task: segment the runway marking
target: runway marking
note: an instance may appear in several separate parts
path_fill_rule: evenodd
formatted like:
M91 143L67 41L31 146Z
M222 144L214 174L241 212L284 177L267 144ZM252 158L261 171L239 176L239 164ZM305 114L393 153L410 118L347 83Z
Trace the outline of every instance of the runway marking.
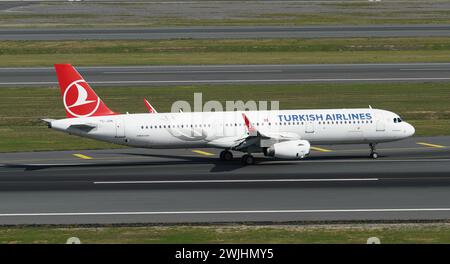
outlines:
M423 150L431 151L435 149L426 149L422 147L406 147L404 148L377 148L378 151L396 151L415 150L420 150L425 151ZM359 149L338 149L333 151L340 152L358 152L367 151L367 149L366 148L363 148Z
M141 84L182 83L249 83L282 82L328 82L351 81L413 81L450 80L450 77L413 77L403 78L348 78L312 79L257 79L223 80L215 80L217 79L209 80L158 80L124 81L90 81L90 83L95 84ZM0 85L40 85L57 84L57 82L0 82Z
M373 209L303 209L281 210L209 210L187 211L147 211L113 212L61 212L27 213L0 213L0 217L20 217L43 216L97 216L120 215L184 215L195 214L199 215L204 214L206 215L211 214L263 214L296 213L305 213L309 214L314 213L356 213L373 212L377 213L382 212L446 212L450 211L450 208L386 208L388 209L380 208Z
M331 152L333 151L328 149L316 147L310 147L310 149L323 152Z
M192 150L192 152L203 155L208 156L214 156L215 154L208 152L200 150Z
M378 178L346 178L334 179L331 178L327 179L270 179L248 180L174 180L152 181L104 181L92 182L95 184L163 184L174 183L178 184L183 183L255 183L278 182L337 182L360 181L378 181Z
M360 160L349 159L335 160L301 160L296 163L380 163L387 162L385 163L392 162L437 162L450 161L450 159L434 158L412 159L390 159L392 160L387 159L383 160L384 159L377 159L375 160L371 158L366 158L368 159ZM292 162L287 160L283 160L281 161L273 161L272 164L279 163L287 163Z
M417 142L417 144L429 147L438 148L445 148L445 146L441 145L434 144L422 142Z
M81 154L73 154L73 156L83 159L92 159L92 157Z
M432 69L434 68L427 68L423 69L398 69L401 71L450 71L450 69L440 68Z
M284 71L280 70L198 70L194 71L190 70L186 71L184 70L180 70L178 71L126 71L114 71L102 72L105 74L170 74L191 73L280 73Z

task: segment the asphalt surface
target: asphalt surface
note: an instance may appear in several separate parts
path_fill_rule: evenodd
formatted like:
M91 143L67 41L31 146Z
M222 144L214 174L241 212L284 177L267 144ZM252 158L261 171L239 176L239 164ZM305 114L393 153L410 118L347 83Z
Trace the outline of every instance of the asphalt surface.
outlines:
M311 83L364 82L445 82L450 80L450 63L395 63L391 64L310 64L288 65L220 65L198 66L128 66L106 67L76 67L88 82L97 86L161 85L207 84L224 83ZM0 68L0 87L9 87L42 86L57 85L57 81L54 68Z
M247 26L213 27L160 28L98 29L93 28L78 29L0 29L0 40L86 40L90 39L94 40L109 40L113 39L117 40L142 39L219 39L228 38L233 39L246 38L331 38L354 37L414 37L450 36L450 25L371 25L369 26Z
M381 157L375 161L368 158L368 147L363 145L323 146L313 150L309 158L299 161L285 161L258 157L256 165L243 167L239 161L240 154L236 153L235 160L227 163L219 161L217 149L182 150L112 149L108 150L11 153L0 153L0 224L71 224L94 223L166 223L259 221L264 222L356 220L415 220L450 219L450 137L417 137L398 142L381 144L377 148Z

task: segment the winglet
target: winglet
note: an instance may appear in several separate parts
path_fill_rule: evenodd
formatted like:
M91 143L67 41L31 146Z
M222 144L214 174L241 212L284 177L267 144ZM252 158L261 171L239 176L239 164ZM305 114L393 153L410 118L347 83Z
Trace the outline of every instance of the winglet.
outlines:
M245 114L246 113L242 113L243 119L244 117L244 122L247 129L249 135L254 136L258 135L257 134L257 131L253 126L248 118Z
M157 113L157 112L153 106L152 108L152 106L144 97L144 103L150 114L151 113Z

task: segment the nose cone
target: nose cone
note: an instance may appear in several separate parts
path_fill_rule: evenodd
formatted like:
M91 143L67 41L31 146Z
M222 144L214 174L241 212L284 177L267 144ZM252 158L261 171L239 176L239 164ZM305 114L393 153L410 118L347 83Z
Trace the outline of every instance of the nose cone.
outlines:
M414 135L415 133L415 129L411 124L407 123L406 124L405 133L407 137L410 137Z

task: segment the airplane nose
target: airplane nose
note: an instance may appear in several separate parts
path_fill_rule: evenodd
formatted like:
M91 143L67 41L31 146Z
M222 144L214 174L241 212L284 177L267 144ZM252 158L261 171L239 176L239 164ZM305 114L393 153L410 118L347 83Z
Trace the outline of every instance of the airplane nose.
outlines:
M409 137L414 135L415 133L415 129L412 125L408 123L407 126L406 133Z

